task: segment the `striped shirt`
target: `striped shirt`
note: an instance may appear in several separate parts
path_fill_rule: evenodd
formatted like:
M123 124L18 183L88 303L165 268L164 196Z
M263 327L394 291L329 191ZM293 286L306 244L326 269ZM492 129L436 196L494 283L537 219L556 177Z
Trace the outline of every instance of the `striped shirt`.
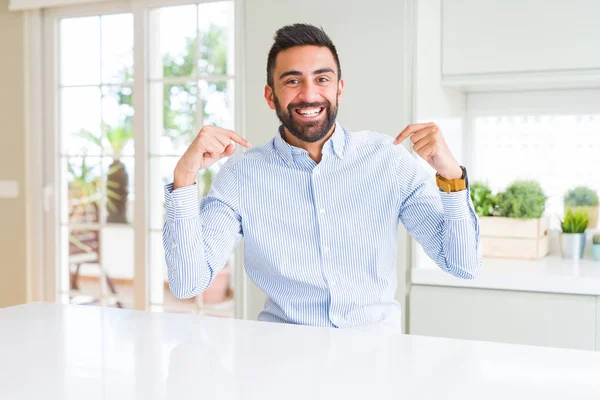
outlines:
M481 252L479 240L479 222L470 199L469 189L448 194L439 190L430 175L402 145L393 145L393 137L368 131L348 132L337 123L333 135L324 145L321 160L318 164L311 159L307 151L290 145L278 134L266 146L256 147L227 160L215 178L208 195L199 202L197 187L189 186L173 190L172 183L165 187L167 217L163 232L170 289L177 298L188 298L199 294L208 287L240 240L244 238L244 262L247 275L268 296L258 320L351 329L381 325L400 328L400 306L395 297L397 286L397 249L398 227L400 222L441 269L459 278L473 279L481 267Z

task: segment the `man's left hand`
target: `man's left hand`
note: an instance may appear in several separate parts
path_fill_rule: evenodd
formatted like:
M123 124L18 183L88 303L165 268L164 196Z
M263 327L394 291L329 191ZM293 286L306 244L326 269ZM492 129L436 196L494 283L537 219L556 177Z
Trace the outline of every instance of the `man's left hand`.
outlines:
M413 150L439 173L442 177L450 180L455 179L460 179L463 173L459 163L455 159L450 151L439 127L434 123L417 123L408 125L397 137L394 142L394 146L400 143L409 137L413 144Z

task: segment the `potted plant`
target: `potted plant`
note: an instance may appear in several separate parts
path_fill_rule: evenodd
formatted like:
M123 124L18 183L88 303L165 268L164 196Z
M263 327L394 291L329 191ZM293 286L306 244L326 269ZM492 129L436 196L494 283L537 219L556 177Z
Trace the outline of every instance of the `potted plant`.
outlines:
M547 199L547 197L538 182L534 181L515 181L503 192L498 195L498 204L500 216L504 217L520 219L537 219L542 217Z
M129 193L129 178L125 165L121 160L121 155L124 148L133 138L131 122L125 121L114 127L103 123L104 138L105 137L112 150L112 162L109 167L106 179L106 195L107 223L127 223L127 205ZM81 129L78 133L82 138L89 140L89 142L101 148L103 139L86 130Z
M600 234L594 234L592 241L592 255L595 260L600 261Z
M585 232L589 223L589 215L585 210L581 209L574 210L569 207L567 207L564 218L561 222L562 235L561 236L561 249L563 258L574 259L579 259L583 257L585 246Z
M585 186L579 186L571 189L564 194L564 202L565 208L570 206L573 210L580 209L584 209L588 214L590 218L589 228L594 229L597 227L598 219L599 198L596 192L590 188Z
M505 191L494 195L487 185L477 183L471 184L471 198L480 222L480 232L484 257L512 258L521 259L538 259L547 255L549 250L548 224L548 218L543 216L547 198L538 182L534 181L516 181L507 187Z
M107 222L112 223L127 223L127 205L129 193L129 177L125 165L121 160L121 155L123 150L129 141L133 140L133 132L130 124L124 123L114 127L105 124L105 136L111 147L113 160L109 168L107 176Z
M475 182L470 185L470 194L476 214L481 217L493 216L498 214L498 202L497 196L492 193L492 191L487 184L480 182Z

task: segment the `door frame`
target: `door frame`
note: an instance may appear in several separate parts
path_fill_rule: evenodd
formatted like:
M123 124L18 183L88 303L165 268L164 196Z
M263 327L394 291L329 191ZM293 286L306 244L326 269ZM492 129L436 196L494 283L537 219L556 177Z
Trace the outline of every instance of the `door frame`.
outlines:
M60 224L58 204L59 144L57 87L58 83L57 36L57 21L61 18L120 13L132 13L134 18L134 43L143 45L134 45L134 66L147 66L147 39L148 11L155 7L202 3L202 1L182 0L132 0L119 2L104 2L41 10L29 10L24 12L25 20L26 70L26 106L27 114L26 133L26 176L28 301L60 302L60 275L58 245ZM135 112L134 117L134 139L136 143L135 164L135 180L136 194L133 226L135 236L134 271L134 309L149 310L149 279L150 271L148 217L148 149L146 112ZM245 97L244 50L244 0L233 0L234 5L235 53L235 129L241 136L245 137L245 122L244 101ZM235 318L247 318L246 296L248 279L243 270L243 243L235 252L234 286ZM147 110L147 68L136 68L136 78L134 82L134 109Z

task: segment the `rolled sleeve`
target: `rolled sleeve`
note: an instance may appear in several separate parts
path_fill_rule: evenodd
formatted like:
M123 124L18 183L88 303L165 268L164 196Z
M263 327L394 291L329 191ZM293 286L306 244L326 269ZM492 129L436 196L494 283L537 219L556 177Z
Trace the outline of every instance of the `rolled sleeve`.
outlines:
M179 220L191 218L199 216L200 209L199 204L198 188L197 185L187 186L173 190L173 182L165 186L165 202L166 218L173 220Z

